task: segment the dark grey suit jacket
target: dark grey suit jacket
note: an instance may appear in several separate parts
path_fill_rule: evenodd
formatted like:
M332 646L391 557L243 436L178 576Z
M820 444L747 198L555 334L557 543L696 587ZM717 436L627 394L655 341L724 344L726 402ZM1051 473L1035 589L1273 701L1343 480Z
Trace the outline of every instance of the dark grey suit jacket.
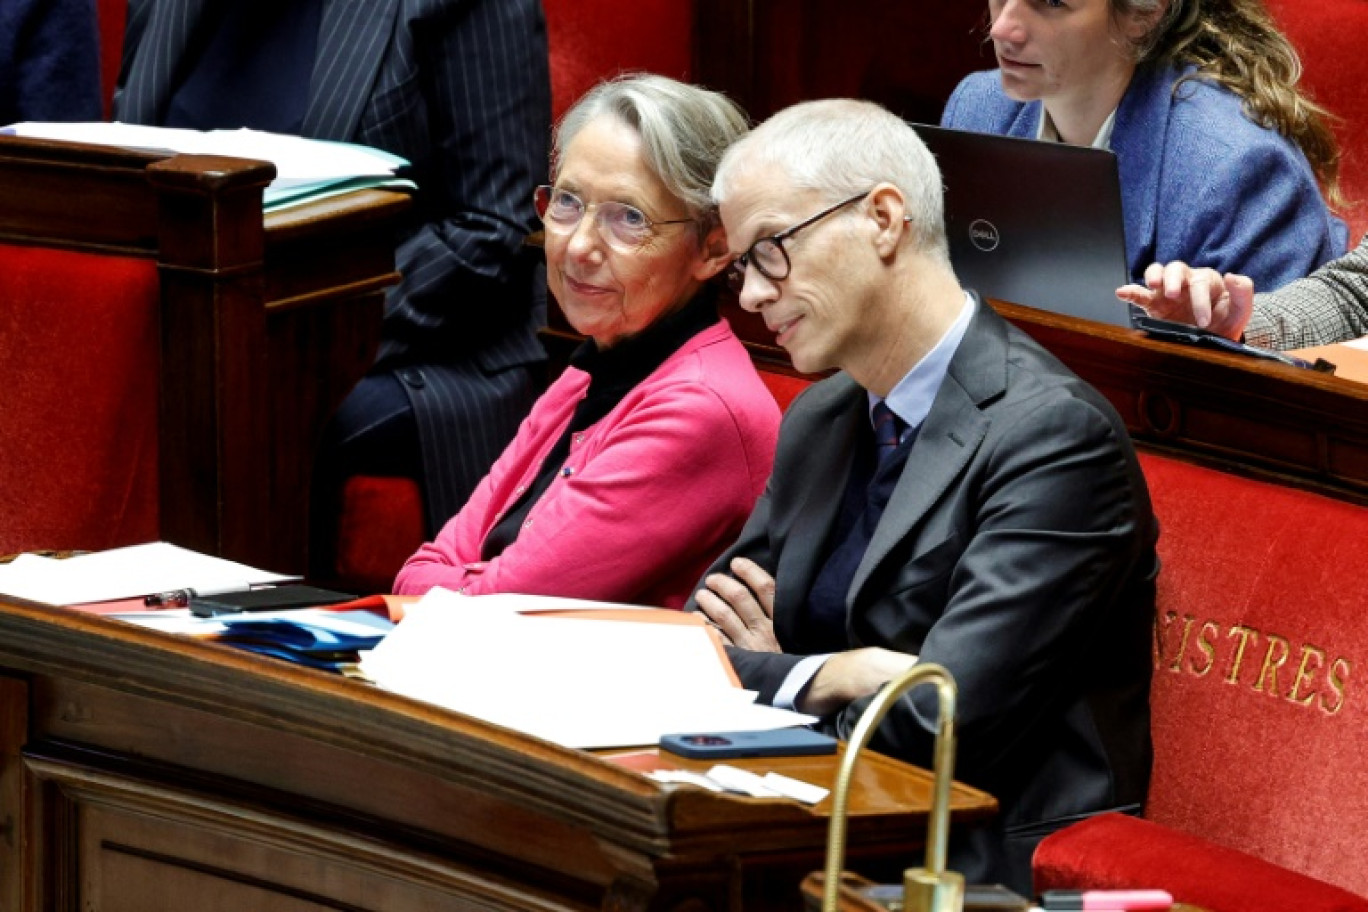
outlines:
M485 432L496 438L489 462L502 450L521 416L483 415L478 403L484 378L546 357L535 335L542 318L540 280L521 243L535 225L532 189L546 178L549 151L550 89L544 17L538 0L324 0L308 105L301 133L310 137L357 142L387 150L409 160L419 189L413 217L398 246L397 263L403 277L388 302L379 368L394 369L412 398L423 447L430 510L443 518L461 505L464 494L488 469L461 467L450 453ZM115 119L133 123L160 124L212 0L130 0L122 75L115 99ZM491 429L485 421L510 425Z
M980 302L849 590L846 636L842 642L816 642L803 631L804 606L838 511L859 434L869 434L867 393L844 373L818 383L794 402L784 417L772 478L736 545L713 567L718 572L736 554L753 558L776 578L775 629L784 654L730 650L741 681L768 702L801 656L878 645L948 667L959 686L957 778L992 792L1002 804L998 824L960 837L953 861L975 881L998 880L1029 891L1029 853L1042 835L1076 817L1111 808L1138 809L1147 789L1150 761L1148 698L1157 534L1146 487L1123 424L1108 403L1031 340ZM934 694L913 692L889 713L873 743L880 750L929 767L935 715ZM858 701L827 724L846 737L869 701Z

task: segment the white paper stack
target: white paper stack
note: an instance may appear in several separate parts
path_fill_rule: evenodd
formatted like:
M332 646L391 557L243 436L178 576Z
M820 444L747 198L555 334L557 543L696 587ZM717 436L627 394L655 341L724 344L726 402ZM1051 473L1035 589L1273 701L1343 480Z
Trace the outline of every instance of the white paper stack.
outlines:
M702 626L556 617L544 600L532 600L528 614L514 608L521 596L465 597L436 588L406 612L404 620L378 647L362 657L362 671L382 687L574 748L603 748L655 744L665 733L771 729L812 723L812 717L754 703L754 694L736 687L709 633ZM601 604L556 600L560 607L621 608Z
M156 542L59 559L23 553L10 563L0 566L0 593L53 605L81 604L142 596L152 593L191 588L203 591L241 589L251 585L276 583L299 578L260 570L240 563L199 553L162 542Z

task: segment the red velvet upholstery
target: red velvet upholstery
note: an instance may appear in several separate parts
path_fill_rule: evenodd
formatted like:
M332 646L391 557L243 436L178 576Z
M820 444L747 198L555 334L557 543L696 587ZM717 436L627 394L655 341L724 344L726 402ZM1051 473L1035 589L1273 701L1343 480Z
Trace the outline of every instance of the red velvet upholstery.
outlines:
M1341 183L1345 195L1355 206L1346 214L1351 225L1351 248L1368 229L1368 90L1368 57L1365 53L1364 38L1368 33L1368 2L1362 0L1268 0L1267 6L1285 33L1301 53L1305 70L1303 84L1315 100L1340 118L1334 126L1343 153Z
M1156 886L1179 885L1178 896L1216 911L1293 908L1266 902L1269 866L1239 866L1231 855L1199 856L1192 840L1178 840L1169 850L1158 849L1159 833L1181 831L1368 896L1368 759L1363 737L1368 728L1368 700L1357 680L1368 650L1368 508L1147 454L1141 457L1161 524L1159 602L1152 701L1155 765L1146 818L1164 826L1133 831L1099 828L1092 839L1071 829L1047 842L1036 859L1041 882L1082 887L1129 880ZM1179 862L1204 872L1213 894L1189 894Z
M1161 886L1186 902L1217 912L1368 912L1368 900L1344 890L1279 867L1262 860L1144 820L1111 813L1087 820L1056 833L1041 844L1035 856L1036 890L1067 888L1128 889ZM1352 826L1357 822L1344 819L1342 824ZM1351 866L1358 859L1342 859Z
M153 261L0 244L0 408L0 554L33 549L101 549L158 538L157 423L159 350L158 279Z
M336 564L338 580L354 591L362 593L390 592L396 575L403 562L425 542L422 497L417 483L410 479L395 477L355 476L345 482L343 493Z
M786 410L796 396L800 393L812 382L810 378L797 377L761 370L760 375L767 388L774 397L781 410Z
M596 82L625 71L647 71L689 81L692 72L694 8L692 0L542 0L548 27L554 119L558 120L565 110Z
M97 16L100 44L100 68L104 117L109 119L113 93L116 86L120 66L127 7L127 0L97 0Z

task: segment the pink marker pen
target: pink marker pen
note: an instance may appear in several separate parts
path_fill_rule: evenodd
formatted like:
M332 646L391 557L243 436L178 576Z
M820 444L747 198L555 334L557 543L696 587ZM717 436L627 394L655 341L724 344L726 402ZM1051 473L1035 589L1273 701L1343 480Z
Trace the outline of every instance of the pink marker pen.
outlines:
M1160 890L1091 890L1087 891L1053 890L1042 893L1042 905L1047 912L1073 912L1078 909L1084 912L1149 912L1153 910L1170 910L1173 904L1173 898L1168 892Z

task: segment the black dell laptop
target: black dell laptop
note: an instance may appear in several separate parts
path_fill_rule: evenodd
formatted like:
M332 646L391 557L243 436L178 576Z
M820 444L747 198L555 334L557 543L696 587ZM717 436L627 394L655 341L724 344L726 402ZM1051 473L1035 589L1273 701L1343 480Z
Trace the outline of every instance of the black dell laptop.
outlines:
M1115 289L1129 281L1119 179L1115 154L1106 150L912 124L940 165L945 187L945 216L952 263L962 284L986 297L1120 326L1132 326L1130 308L1115 297Z

